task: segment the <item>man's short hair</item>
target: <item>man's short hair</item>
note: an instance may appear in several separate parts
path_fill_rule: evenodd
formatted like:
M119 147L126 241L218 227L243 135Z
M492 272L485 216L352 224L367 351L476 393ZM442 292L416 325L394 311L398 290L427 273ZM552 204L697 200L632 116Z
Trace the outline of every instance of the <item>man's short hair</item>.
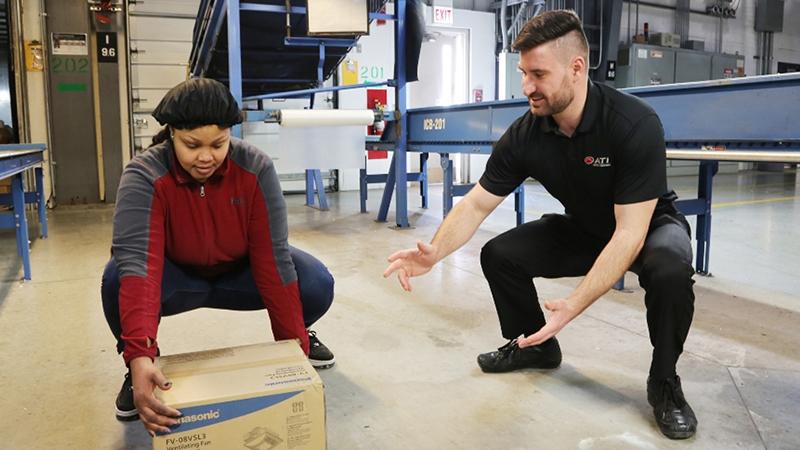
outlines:
M554 10L544 12L528 21L519 33L512 46L514 50L520 52L532 49L548 42L554 41L571 34L570 38L573 38L578 50L582 55L588 59L588 43L582 25L582 21L573 10Z

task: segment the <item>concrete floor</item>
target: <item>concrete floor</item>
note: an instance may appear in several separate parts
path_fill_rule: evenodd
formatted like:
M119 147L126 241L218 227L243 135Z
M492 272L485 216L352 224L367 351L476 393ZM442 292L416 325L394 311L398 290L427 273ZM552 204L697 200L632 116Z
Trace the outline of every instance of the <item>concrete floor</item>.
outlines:
M395 280L382 279L386 255L432 236L441 219L440 187L432 187L431 210L418 209L418 199L410 194L413 230L397 231L373 220L380 192L371 190L370 215L359 214L356 193L330 195L330 213L304 207L302 196L289 196L291 242L327 262L336 279L336 300L330 312L314 328L337 356L337 366L321 373L326 385L329 448L336 449L640 449L697 448L800 449L800 232L800 187L793 172L787 174L747 173L716 177L711 277L697 277L696 316L679 367L685 392L700 420L698 435L688 441L670 442L659 434L644 394L650 352L641 291L632 273L626 281L632 292L610 292L559 334L565 361L557 371L489 375L479 372L474 356L503 344L489 291L479 268L478 254L483 242L513 225L512 201L506 201L468 244L423 278L415 279L413 293L403 293ZM33 282L20 283L20 261L14 255L13 231L0 234L0 331L0 449L147 449L151 441L140 423L120 423L114 419L113 402L125 371L100 310L99 278L109 253L112 211L111 206L59 208L50 212L50 238L33 242ZM266 314L201 310L162 320L159 341L167 354L271 340ZM534 183L527 190L528 219L560 208ZM578 279L537 281L542 298L568 294ZM690 177L669 180L682 196L690 197L696 180Z

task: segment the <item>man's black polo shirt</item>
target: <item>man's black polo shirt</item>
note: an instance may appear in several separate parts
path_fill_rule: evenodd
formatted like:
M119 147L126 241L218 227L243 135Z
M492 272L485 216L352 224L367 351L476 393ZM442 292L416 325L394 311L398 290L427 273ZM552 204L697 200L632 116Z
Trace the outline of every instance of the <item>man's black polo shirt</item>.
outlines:
M615 229L614 204L629 204L659 198L656 217L661 213L677 214L673 205L674 193L667 191L664 132L659 118L651 107L638 98L606 86L590 83L582 118L572 137L561 134L552 117L536 117L529 111L515 121L495 144L484 173L479 182L488 192L500 196L508 195L529 176L535 179L565 207L565 212L585 231L602 239L609 239Z

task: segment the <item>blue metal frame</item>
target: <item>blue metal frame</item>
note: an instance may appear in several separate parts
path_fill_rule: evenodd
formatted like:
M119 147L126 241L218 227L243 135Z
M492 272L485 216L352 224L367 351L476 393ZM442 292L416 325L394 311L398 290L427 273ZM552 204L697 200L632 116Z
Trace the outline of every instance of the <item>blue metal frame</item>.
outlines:
M243 97L240 16L241 11L268 13L278 13L307 14L307 7L292 7L287 10L286 6L268 5L245 2L238 0L219 0L214 3L208 20L201 27L195 38L200 40L201 44L191 58L193 64L191 76L202 76L209 65L211 50L214 46L222 23L223 6L227 14L228 62L228 82L230 90L240 106L246 101L309 96L310 108L314 106L315 93L393 84L392 79L382 83L367 83L359 85L322 88L324 77L323 73L327 47L350 47L357 41L353 39L322 38L310 37L284 37L284 44L288 46L317 46L319 50L319 62L317 66L317 88L262 95ZM307 206L314 206L314 193L318 197L320 209L327 210L328 206L320 169L308 169L305 173ZM399 0L398 5L402 13L397 15L398 19L405 21L405 0ZM248 121L258 117L265 118L267 113L259 114L247 112ZM232 130L232 136L241 137L241 126L237 125ZM405 83L403 79L401 106L405 109ZM203 0L201 11L206 11L211 0ZM400 41L404 44L404 33L401 28ZM379 15L381 19L395 18L388 15ZM400 73L405 76L404 64L402 63ZM404 50L400 54L405 57Z
M360 213L367 213L366 202L368 198L368 184L373 183L385 183L394 186L394 174L390 172L386 174L368 174L366 168L366 162L367 158L365 156L365 168L359 170L360 177L359 181L360 183L359 189L360 195ZM421 208L428 208L427 179L427 165L428 153L420 154L420 162L421 168L420 172L407 173L407 180L410 182L420 182ZM382 213L385 217L388 209Z
M227 29L228 49L228 66L229 88L233 96L236 100L240 108L243 106L242 93L242 75L241 52L240 17L240 7L239 0L227 0L227 15L228 25ZM236 125L231 129L231 134L238 138L242 137L241 125Z
M401 81L388 80L382 83L366 83L358 85L322 88L326 47L350 47L355 43L356 39L346 39L303 37L286 37L283 43L288 46L319 46L319 62L317 66L317 88L243 97L240 16L241 11L261 13L288 13L285 6L267 5L237 0L202 0L200 11L206 12L211 3L212 8L207 20L203 23L194 36L201 43L193 49L191 74L195 77L204 75L210 62L211 51L214 47L223 22L223 11L227 13L228 49L228 82L232 94L240 105L245 101L272 99L278 98L309 97L311 109L314 104L315 93L388 85L394 85L397 90L396 98L403 118L405 113L405 0L396 0L397 14L369 13L369 19L395 20L396 56L396 72ZM319 199L320 209L328 210L320 169L307 169L306 174L306 189L307 205L314 206L314 192ZM263 120L268 113L247 112L247 120ZM291 7L288 11L293 14L307 14L307 7ZM406 217L405 192L400 195L403 205L398 217ZM241 137L241 126L235 126L232 131L233 136ZM406 218L399 226L408 226ZM401 152L405 152L405 145L401 145Z
M12 144L8 145L0 145L0 179L12 178L12 193L0 195L0 205L13 205L13 211L9 213L0 212L0 228L14 228L16 232L16 240L17 254L23 259L23 276L25 280L31 280L30 247L25 203L33 203L37 205L41 236L46 239L48 232L46 210L46 200L44 190L42 163L44 151L46 147L42 144ZM23 172L34 168L36 190L32 192L25 192L23 182Z
M367 17L371 20L394 20L395 16L390 14L382 13L369 13Z
M287 11L286 6L273 5L269 5L250 3L242 3L240 7L241 10L258 12L277 13L286 13ZM293 14L304 15L308 12L306 7L296 7L292 6L290 12Z
M486 145L457 145L435 144L433 145L409 145L408 152L420 153L420 172L410 172L406 173L407 181L420 183L421 208L428 208L428 190L427 163L430 152L440 154L440 164L443 170L443 217L446 217L453 206L454 197L464 196L473 187L474 183L455 185L450 153L475 154L489 154L492 146ZM369 183L386 183L376 221L385 222L388 214L389 204L394 190L396 174L390 169L389 174L367 174L366 169L360 169L360 191L361 213L367 212L366 205ZM514 192L516 220L517 225L524 223L524 185L520 185ZM365 150L394 151L396 146L394 142L376 142L368 140L365 146ZM394 154L389 167L394 167L396 159Z
M197 36L200 40L201 44L198 48L196 55L192 55L190 60L194 62L191 73L192 77L199 77L204 75L210 62L211 56L211 51L215 45L223 22L222 15L226 5L226 1L215 1L208 21L200 31L201 36Z
M684 215L697 215L696 234L697 247L695 268L698 273L704 275L710 274L709 269L711 230L711 220L712 214L711 210L712 200L713 178L718 171L719 163L715 161L701 161L699 172L697 195L696 199L677 200L676 205Z
M718 142L738 145L762 143L778 144L784 140L794 140L796 145L798 137L797 116L791 112L797 113L800 107L800 73L794 73L665 85L629 88L624 90L643 99L657 111L665 129L665 137L668 142L693 141Z
M408 131L407 101L406 90L406 0L395 0L395 13L396 17L395 26L395 79L397 83L395 87L395 103L399 114L397 126L399 134L397 138L396 146L393 156L394 163L392 167L395 176L396 190L396 207L395 222L398 228L409 228L407 209L407 179L406 175L407 167L406 153L407 149ZM387 193L389 188L387 183L383 198L388 205Z
M324 46L339 47L346 47L348 48L352 46L356 43L355 39L325 38L307 37L288 37L283 39L286 46L298 46L315 47L320 45Z

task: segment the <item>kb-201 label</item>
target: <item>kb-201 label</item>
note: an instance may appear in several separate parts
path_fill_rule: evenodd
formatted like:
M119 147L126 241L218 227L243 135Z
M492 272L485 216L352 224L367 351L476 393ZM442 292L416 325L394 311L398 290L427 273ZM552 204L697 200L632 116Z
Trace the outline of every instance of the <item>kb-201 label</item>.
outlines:
M423 121L423 130L427 131L432 130L444 130L446 127L446 118L424 118Z

